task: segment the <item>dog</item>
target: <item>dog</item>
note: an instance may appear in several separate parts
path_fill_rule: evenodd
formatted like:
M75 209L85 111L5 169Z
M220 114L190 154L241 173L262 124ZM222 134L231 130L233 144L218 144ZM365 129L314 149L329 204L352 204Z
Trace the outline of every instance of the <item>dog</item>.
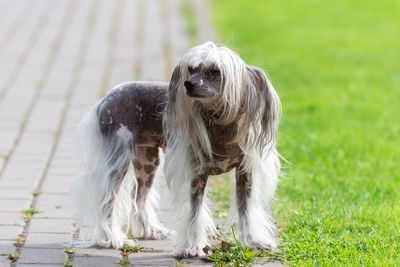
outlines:
M159 159L163 154L160 148L166 147L164 174L173 197L173 205L175 233L175 256L204 256L202 248L209 244L207 236L217 233L204 194L208 176L235 170L236 186L236 197L232 198L230 212L231 222L236 224L241 232L242 242L255 248L276 249L275 228L267 203L274 195L280 168L279 156L275 148L280 112L279 98L264 72L258 68L246 65L240 57L230 49L207 42L188 51L174 69L170 83L152 82L129 82L116 86L106 97L95 104L81 122L79 128L79 143L83 157L83 172L72 184L71 193L75 215L80 225L94 226L88 240L99 246L119 248L126 244L132 245L133 241L127 238L127 231L138 237L161 239L171 236L172 232L161 224L156 215L156 193L152 187L154 176L160 174Z
M128 232L135 236L150 239L164 239L172 233L160 223L155 211L157 199L157 194L152 188L153 181L163 153L161 149L164 144L163 139L162 122L168 97L168 83L154 82L126 82L115 87L106 97L95 104L82 120L79 126L79 146L82 154L83 168L82 174L71 185L72 206L79 225L84 226L89 226L90 231L89 235L83 236L84 241L77 245L87 246L98 245L98 246L119 248L126 244L133 245L134 242L127 237Z
M169 97L164 118L164 132L167 148L165 158L164 173L173 196L173 210L177 219L175 230L177 234L175 255L184 257L204 256L203 248L209 244L208 234L214 234L216 230L204 195L209 175L217 175L234 170L236 182L235 196L232 201L230 213L232 222L236 224L243 244L259 249L276 249L275 227L268 204L276 189L280 168L279 154L276 149L276 138L281 111L281 107L279 97L264 72L259 68L248 65L234 52L226 47L218 46L211 42L207 42L192 49L183 56L173 72L168 91Z

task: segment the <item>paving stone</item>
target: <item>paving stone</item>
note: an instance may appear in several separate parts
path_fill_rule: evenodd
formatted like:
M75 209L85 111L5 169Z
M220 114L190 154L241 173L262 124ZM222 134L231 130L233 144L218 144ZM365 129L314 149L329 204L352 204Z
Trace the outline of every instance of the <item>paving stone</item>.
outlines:
M23 217L24 216L21 211L17 211L15 212L0 212L0 225L9 225L11 226L15 224L22 225L24 224ZM3 201L5 200L0 200L0 202Z
M134 266L176 266L176 260L171 254L153 253L134 253L130 255L129 256L129 260L131 261L131 265Z
M8 188L1 188L0 186L0 201L6 201L9 199L24 199L31 200L32 198L32 190L25 188L16 188L12 189Z
M76 251L75 256L84 256L82 257L89 256L99 256L118 257L116 258L120 257L120 251L115 249L103 248L98 247L100 248L95 247L97 248L77 248Z
M23 227L19 226L12 226L4 225L0 225L0 239L9 240L15 240L18 236L18 234L22 233L23 229Z
M43 161L42 157L38 156L38 152L30 152L30 157L34 157L36 153L35 160L29 159L14 159L14 155L19 158L19 154L23 154L26 152L21 152L16 150L13 153L8 162L5 170L2 176L7 179L12 180L24 179L29 180L36 181L40 173L43 168Z
M61 234L55 233L57 234L47 233L28 233L27 237L26 238L25 247L30 248L64 248L69 246L71 242L71 234Z
M69 207L70 201L69 196L65 194L41 194L37 203L36 208L42 212L36 214L35 218L68 218L70 215L70 205Z
M10 265L10 261L7 256L0 256L0 267L9 267Z
M37 266L46 267L59 267L62 265L58 264L47 264L43 265L33 264L25 263L27 264L22 263L24 264L20 264L17 262L16 266L21 267L39 267Z
M137 244L142 246L145 248L153 249L157 251L170 252L172 252L173 248L173 245L172 240L139 240L138 239Z
M20 178L9 178L3 177L5 178L0 179L0 189L4 188L5 189L22 189L29 190L33 191L39 181L36 179L29 179L31 178L26 179ZM22 175L27 174L25 175L30 175L33 173L28 173L30 174L23 172L25 173L20 175Z
M14 199L10 199L6 201L0 201L0 212L21 212L26 209L30 207L31 202L28 200Z
M13 244L14 243L13 241L1 240L0 241L0 255L6 255L11 252L12 252L16 249L15 248Z
M162 41L164 37L165 33L164 28L164 22L162 21L161 4L155 0L149 0L145 1L145 5L144 10L145 14L143 24L143 32L151 32L151 34L144 34L143 39L143 47L141 47L143 55L140 57L141 61L140 65L141 71L141 79L146 80L161 81L166 79L166 68L165 59L163 53Z
M111 267L113 266L118 267L119 265L118 263L120 259L119 257L102 256L98 255L100 256L75 256L73 260L74 264L75 267L92 267L90 266L97 267Z
M69 193L71 184L73 179L60 179L55 178L51 179L46 179L43 183L41 189L44 193L56 193L63 194L65 195Z
M52 249L32 248L22 248L20 254L20 260L17 262L21 264L27 263L44 265L51 264L59 264L59 266L63 263L65 254L64 249Z
M72 225L73 221L68 219L53 219L37 218L33 218L30 223L29 229L29 233L57 233L68 234L72 233Z

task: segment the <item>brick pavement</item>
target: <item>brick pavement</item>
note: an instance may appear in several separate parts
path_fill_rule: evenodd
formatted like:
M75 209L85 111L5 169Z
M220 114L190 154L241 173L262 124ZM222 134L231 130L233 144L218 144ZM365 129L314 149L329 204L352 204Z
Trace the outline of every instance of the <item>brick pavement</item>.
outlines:
M168 80L173 67L184 50L190 46L185 30L185 24L182 7L182 0L35 0L0 0L0 266L61 266L65 256L64 249L72 239L72 220L70 216L68 194L70 183L79 171L76 141L77 124L85 112L114 85L127 80ZM142 240L138 242L148 248L155 248L155 253L138 253L130 256L133 266L175 266L176 262L170 253L171 247L169 241L158 241ZM78 248L73 258L74 266L117 266L120 258L119 251L110 249ZM206 8L202 0L190 0L191 5L199 11L196 18L199 28L199 40L203 41L214 36L205 15ZM29 208L37 209L39 213L34 214L31 220L24 221L22 211ZM19 234L25 234L25 242L21 248L13 245ZM20 253L20 259L13 264L6 255L11 252ZM200 260L190 260L192 265L204 265ZM161 197L168 198L168 193L164 190ZM167 211L161 208L160 213L165 215ZM160 180L157 187L164 188Z

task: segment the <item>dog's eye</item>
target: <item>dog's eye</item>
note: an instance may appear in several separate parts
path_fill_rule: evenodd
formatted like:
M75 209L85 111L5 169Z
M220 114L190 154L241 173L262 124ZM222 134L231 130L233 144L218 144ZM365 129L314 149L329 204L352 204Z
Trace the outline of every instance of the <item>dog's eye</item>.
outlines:
M211 74L215 76L220 76L220 74L221 74L219 70L211 70Z
M191 74L193 74L195 71L195 69L189 66L188 68L188 72Z

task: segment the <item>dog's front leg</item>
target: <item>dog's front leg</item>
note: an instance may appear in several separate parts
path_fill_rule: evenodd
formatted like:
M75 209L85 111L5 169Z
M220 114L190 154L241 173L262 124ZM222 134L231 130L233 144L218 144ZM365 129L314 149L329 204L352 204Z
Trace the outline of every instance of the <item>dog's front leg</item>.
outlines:
M186 220L186 224L184 228L180 233L180 244L178 244L179 248L176 254L178 256L189 257L200 256L204 256L203 248L207 245L207 234L206 230L210 217L209 212L204 202L204 194L208 178L208 175L202 174L192 180L190 187L190 211L188 214L189 216Z
M257 249L269 249L271 250L276 249L276 241L274 235L274 231L275 227L273 221L268 212L268 208L267 204L263 198L261 189L255 186L254 175L250 174L240 168L236 172L236 190L237 204L239 219L238 225L241 232L241 237L244 244Z

